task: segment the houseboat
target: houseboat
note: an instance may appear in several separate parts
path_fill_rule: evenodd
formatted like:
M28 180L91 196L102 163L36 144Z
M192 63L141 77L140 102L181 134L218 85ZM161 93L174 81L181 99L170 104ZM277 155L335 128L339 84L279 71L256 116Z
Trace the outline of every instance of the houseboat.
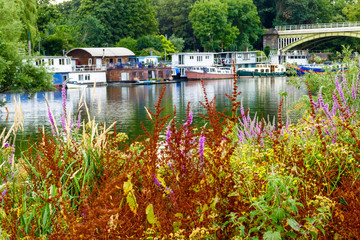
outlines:
M188 80L193 80L204 79L202 80L209 79L226 79L233 78L234 75L231 67L193 67L186 69L186 75Z
M215 56L216 53L208 52L185 52L187 53L181 52L183 53L173 53L172 56L172 77L176 76L179 78L185 78L189 79L187 75L187 71L191 72L193 70L198 68L205 69L203 68L216 67Z
M269 58L261 51L246 51L242 52L226 52L218 53L215 60L219 64L226 66L230 66L234 64L236 72L239 77L246 77L265 76L269 76L284 75L286 71L285 66L275 63L271 63Z
M69 73L73 71L73 67L72 62L70 57L64 56L42 56L40 57L36 57L33 59L33 63L37 66L44 66L47 70L49 73L53 74L53 85L56 87L60 87L65 80L66 82L69 78Z

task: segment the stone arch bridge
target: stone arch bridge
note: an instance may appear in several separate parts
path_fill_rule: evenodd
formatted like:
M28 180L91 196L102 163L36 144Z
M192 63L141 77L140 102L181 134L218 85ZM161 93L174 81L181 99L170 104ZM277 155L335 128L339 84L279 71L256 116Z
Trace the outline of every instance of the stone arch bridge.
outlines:
M296 47L301 45L302 49L306 49L308 43L314 44L315 43L324 41L324 39L329 39L339 37L351 37L360 38L360 22L345 22L341 23L326 23L314 24L294 25L276 26L275 29L266 29L265 33L263 37L263 46L269 46L273 49L283 50L284 51L292 49L296 49Z

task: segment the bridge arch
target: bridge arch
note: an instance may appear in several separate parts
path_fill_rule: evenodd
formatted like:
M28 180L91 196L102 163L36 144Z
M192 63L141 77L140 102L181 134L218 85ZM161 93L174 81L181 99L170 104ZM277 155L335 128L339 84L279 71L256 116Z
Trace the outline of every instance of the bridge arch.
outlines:
M326 33L312 34L304 37L299 40L296 41L283 48L282 50L287 51L285 50L290 50L295 47L301 44L318 39L324 38L335 37L351 37L360 38L360 33L354 32L330 32Z

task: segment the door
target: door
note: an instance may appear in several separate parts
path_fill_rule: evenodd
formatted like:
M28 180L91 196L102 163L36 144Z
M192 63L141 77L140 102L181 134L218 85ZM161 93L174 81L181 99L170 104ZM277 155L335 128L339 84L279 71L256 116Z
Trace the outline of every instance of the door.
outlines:
M97 60L96 58L96 68L101 68L102 66L102 59L98 58Z
M121 75L121 80L124 81L129 80L129 73L125 72L122 72Z

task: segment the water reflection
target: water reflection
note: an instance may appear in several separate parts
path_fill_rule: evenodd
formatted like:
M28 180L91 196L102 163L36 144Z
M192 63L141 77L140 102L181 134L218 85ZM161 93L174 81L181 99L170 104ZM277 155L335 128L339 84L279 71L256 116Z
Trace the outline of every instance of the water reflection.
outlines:
M147 113L144 107L154 110L153 104L157 102L164 85L116 86L112 86L81 89L68 89L66 103L69 111L77 116L78 111L78 105L82 97L88 107L91 118L109 125L117 119L117 130L127 133L133 139L143 132L140 126L140 122L144 122L145 126L149 126L150 122L147 118ZM287 85L285 77L268 77L260 78L239 79L238 84L241 93L240 98L245 108L249 108L252 116L256 114L272 117L276 116L281 97L278 92L287 91L288 95L285 102L285 110L291 106L305 91L294 89ZM14 120L15 110L14 98L20 98L25 121L24 126L25 131L20 135L22 139L27 140L30 135L35 136L40 126L50 127L45 96L57 121L59 124L62 112L62 104L61 91L55 92L41 92L29 99L27 94L1 94L1 99L6 98L10 115L7 121L5 108L1 109L0 118L0 128L10 128ZM186 82L167 84L162 103L165 108L164 114L170 114L176 109L176 120L180 123L185 120L187 103L191 101L191 106L194 113L194 123L199 124L204 123L196 113L206 113L198 101L204 101L204 96L200 81L190 81ZM215 80L203 81L209 100L216 96L217 109L231 108L230 102L225 93L231 94L232 88L232 79L227 80ZM88 117L83 106L81 113L83 118ZM289 116L295 118L298 116Z

